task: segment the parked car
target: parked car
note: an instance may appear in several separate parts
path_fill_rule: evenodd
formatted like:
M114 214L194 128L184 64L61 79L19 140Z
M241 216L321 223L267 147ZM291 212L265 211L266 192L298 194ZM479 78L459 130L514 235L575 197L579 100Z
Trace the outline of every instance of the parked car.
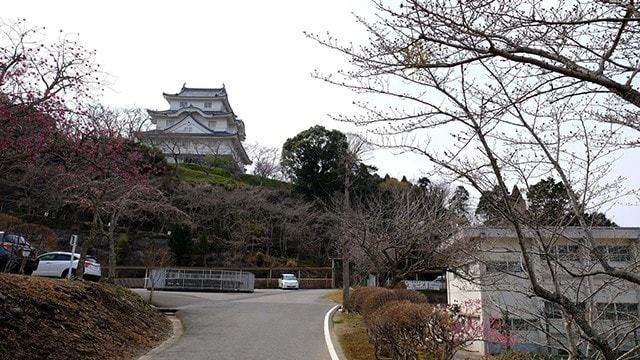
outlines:
M284 289L299 289L299 283L295 275L291 274L283 274L279 277L278 282L278 287Z
M15 255L25 257L29 257L33 250L30 243L23 237L18 235L0 231L0 247L1 247Z
M39 256L36 260L37 262L37 266L31 275L37 276L50 277L56 277L63 278L67 277L71 256L71 252L50 252ZM88 280L99 281L101 277L101 269L100 265L95 258L88 256L87 257L84 263L84 278ZM75 275L80 257L80 254L75 253L72 268L72 275Z
M24 267L22 270L24 274L30 275L35 268L35 252L28 241L27 241L21 236L0 231L0 272L19 273L24 262Z
M0 272L9 271L7 272L12 272L16 271L19 266L19 258L5 248L0 246Z

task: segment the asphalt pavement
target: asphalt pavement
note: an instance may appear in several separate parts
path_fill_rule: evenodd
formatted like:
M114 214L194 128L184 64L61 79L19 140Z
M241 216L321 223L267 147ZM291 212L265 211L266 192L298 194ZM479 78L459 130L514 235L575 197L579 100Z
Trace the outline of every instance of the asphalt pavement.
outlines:
M252 293L159 292L154 292L154 302L157 306L178 309L177 317L182 320L184 333L173 345L152 356L153 360L178 359L193 360L197 359L218 360L329 360L330 356L324 338L323 325L324 315L334 304L322 298L327 290L257 290ZM147 295L146 290L136 290L143 296Z

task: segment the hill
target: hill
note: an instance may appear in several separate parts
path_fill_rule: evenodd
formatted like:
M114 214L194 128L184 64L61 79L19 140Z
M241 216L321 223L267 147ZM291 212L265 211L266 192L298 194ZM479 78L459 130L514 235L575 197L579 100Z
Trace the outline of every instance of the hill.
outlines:
M223 169L219 168L209 168L196 164L180 164L177 173L178 178L183 181L193 183L206 183L218 185L238 185L261 186L272 188L281 188L291 186L288 183L280 181L249 174L242 174L234 175ZM173 166L171 166L173 171Z
M171 324L167 318L148 305L136 294L125 288L104 283L95 283L41 278L7 274L0 274L0 353L0 359L128 359L140 355L156 345L171 334Z

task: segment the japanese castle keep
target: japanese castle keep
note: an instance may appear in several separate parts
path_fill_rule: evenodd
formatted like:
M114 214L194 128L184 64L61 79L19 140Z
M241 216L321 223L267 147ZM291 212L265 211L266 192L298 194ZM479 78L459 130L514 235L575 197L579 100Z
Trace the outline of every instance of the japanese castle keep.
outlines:
M200 162L208 155L214 155L227 160L241 171L247 165L251 163L242 143L245 139L245 129L244 122L237 117L230 106L225 88L190 88L183 86L179 93L173 94L162 93L170 108L162 111L147 110L152 122L156 126L155 130L148 131L141 134L142 141L161 149L169 162Z

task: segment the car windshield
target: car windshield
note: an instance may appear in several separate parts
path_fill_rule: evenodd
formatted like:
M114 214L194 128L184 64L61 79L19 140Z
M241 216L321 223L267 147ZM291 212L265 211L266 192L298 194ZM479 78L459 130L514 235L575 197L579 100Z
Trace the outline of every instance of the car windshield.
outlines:
M286 280L296 280L296 277L293 275L283 275L283 279Z

